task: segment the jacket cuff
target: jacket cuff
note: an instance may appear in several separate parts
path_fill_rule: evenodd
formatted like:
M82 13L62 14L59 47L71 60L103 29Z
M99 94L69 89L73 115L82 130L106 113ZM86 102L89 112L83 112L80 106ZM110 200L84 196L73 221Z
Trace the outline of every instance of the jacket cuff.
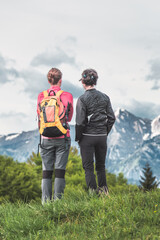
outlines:
M75 130L75 141L79 142L80 141L82 137L82 133L84 132L84 126L80 125L77 125L76 123Z

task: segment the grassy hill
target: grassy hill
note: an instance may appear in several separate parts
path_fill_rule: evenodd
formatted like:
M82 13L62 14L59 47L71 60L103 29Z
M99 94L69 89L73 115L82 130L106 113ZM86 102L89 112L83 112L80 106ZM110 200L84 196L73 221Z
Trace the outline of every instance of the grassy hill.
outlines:
M43 206L37 202L24 203L20 202L14 203L2 203L0 206L0 239L14 240L31 239L41 239L48 240L55 239L59 240L63 239L67 240L74 239L80 239L85 240L92 239L112 239L116 240L123 239L160 239L160 191L158 188L156 191L145 193L132 189L128 189L128 192L114 193L111 190L110 197L102 196L99 197L93 193L87 193L81 190L71 190L67 189L62 200L58 200L47 204Z
M104 195L98 196L92 192L88 192L86 187L84 171L82 168L82 163L79 155L77 149L71 148L66 171L66 187L63 199L48 203L43 206L41 204L41 180L42 174L41 157L33 153L26 163L20 163L15 161L11 158L6 156L0 156L0 240L52 240L74 240L78 239L87 240L105 239L122 240L134 239L155 240L160 239L160 188L146 193L142 191L136 186L127 184L127 178L126 180L121 172L118 176L114 174L106 172L110 193L109 197Z

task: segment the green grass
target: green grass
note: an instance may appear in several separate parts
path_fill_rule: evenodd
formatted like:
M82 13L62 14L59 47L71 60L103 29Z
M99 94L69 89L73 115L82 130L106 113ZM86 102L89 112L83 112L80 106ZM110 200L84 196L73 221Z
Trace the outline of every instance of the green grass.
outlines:
M20 202L12 204L7 202L0 205L0 239L14 240L31 239L41 239L48 240L55 239L59 240L63 239L67 240L74 239L74 240L79 239L85 240L92 239L119 239L125 240L132 239L160 239L160 191L158 190L149 193L145 193L138 191L129 191L126 193L110 193L110 198L103 196L99 197L94 194L89 194L83 191L73 190L66 192L64 198L51 203L48 203L43 206L39 203L35 202L31 202L27 204Z

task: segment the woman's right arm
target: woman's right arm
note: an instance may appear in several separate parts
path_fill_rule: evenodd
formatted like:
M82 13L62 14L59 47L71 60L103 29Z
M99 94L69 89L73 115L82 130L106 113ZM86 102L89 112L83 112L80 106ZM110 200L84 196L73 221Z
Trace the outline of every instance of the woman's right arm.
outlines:
M115 121L115 117L114 112L112 108L112 106L109 98L108 97L108 102L106 112L107 110L107 119L108 117L107 126L107 135L108 135L112 128Z

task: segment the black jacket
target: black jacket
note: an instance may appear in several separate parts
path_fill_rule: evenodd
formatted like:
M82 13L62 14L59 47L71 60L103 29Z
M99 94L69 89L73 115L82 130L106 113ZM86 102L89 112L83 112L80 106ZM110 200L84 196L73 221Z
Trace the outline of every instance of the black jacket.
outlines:
M86 90L84 94L80 96L77 102L76 111L76 135L75 139L76 141L80 141L83 134L93 134L97 135L100 134L104 134L108 135L115 121L115 117L111 104L109 97L105 94L95 89L89 89L91 90Z

